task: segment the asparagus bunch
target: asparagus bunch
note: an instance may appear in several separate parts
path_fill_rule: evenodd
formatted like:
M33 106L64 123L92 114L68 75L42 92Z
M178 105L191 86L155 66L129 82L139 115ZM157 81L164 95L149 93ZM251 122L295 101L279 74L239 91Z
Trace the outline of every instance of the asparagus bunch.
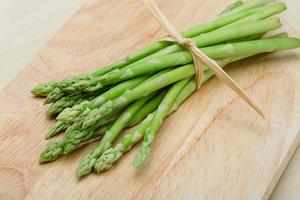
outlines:
M141 167L147 159L160 127L166 117L176 110L196 89L196 84L193 77L195 72L192 55L182 46L169 42L156 42L113 64L99 68L92 72L62 80L43 83L34 88L31 92L36 96L46 98L45 103L52 103L47 112L47 116L56 116L56 122L50 129L46 135L47 139L64 132L63 140L56 140L50 143L40 156L40 163L53 161L64 155L74 152L84 145L97 141L98 143L94 150L82 160L77 170L78 177L87 175L93 170L98 173L107 170L139 141L143 140L140 150L136 156L133 163L136 168ZM280 28L281 24L279 18L273 16L286 10L285 3L271 4L270 0L253 0L247 3L238 0L229 6L212 21L193 27L182 33L184 37L191 38L202 51L209 57L216 60L221 67L241 59L263 53L292 49L300 47L300 40L296 38L289 38L286 33L267 38L263 37L266 33ZM214 74L205 66L203 83L210 79ZM133 127L115 146L114 144L123 130Z

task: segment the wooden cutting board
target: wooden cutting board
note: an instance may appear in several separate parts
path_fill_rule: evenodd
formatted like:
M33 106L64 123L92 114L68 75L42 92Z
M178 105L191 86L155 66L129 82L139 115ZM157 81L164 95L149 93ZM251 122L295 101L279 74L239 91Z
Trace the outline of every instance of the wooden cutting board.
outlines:
M178 111L168 118L160 130L152 152L146 165L141 170L133 170L131 161L139 148L134 148L109 172L98 175L91 175L80 181L76 180L75 171L81 158L93 149L93 145L88 146L70 156L62 158L52 164L39 165L37 161L40 153L48 144L43 138L44 132L53 124L52 120L46 119L44 113L46 109L42 104L42 100L33 98L29 90L39 82L62 78L91 70L109 63L134 51L162 37L164 32L156 21L143 6L140 0L89 0L18 75L0 94L0 199L141 199L267 199L300 141L300 51L296 50L259 56L233 64L226 70L253 98L263 108L268 120L263 120L240 98L217 79L213 78L183 104ZM213 3L208 0L161 0L159 5L179 30L212 18L232 0L226 0ZM292 0L286 0L289 11L282 15L283 29L293 36L300 36L299 8L300 2Z

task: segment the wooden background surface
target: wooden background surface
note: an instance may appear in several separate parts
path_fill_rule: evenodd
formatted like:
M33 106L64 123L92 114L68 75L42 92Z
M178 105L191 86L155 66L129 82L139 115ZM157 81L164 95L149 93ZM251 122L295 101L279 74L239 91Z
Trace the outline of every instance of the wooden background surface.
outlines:
M39 166L36 161L39 153L46 145L42 134L52 122L45 119L43 113L45 109L40 102L32 98L28 92L32 86L41 81L64 77L86 71L110 62L133 51L162 36L164 32L138 1L117 1L100 0L88 2L39 53L31 63L0 93L1 158L0 162L1 188L2 197L14 199L26 198L31 199L54 199L100 197L109 199L130 198L182 198L195 197L206 199L225 197L229 199L258 199L267 198L299 141L299 79L299 50L285 53L278 53L237 63L228 70L231 76L240 83L255 100L262 105L264 110L271 119L262 122L251 109L225 86L215 79L206 84L198 94L194 94L163 126L147 167L137 172L132 169L131 164L135 151L130 152L112 171L100 176L92 176L76 183L74 172L81 157L89 151L90 147L85 148L85 151L48 165ZM205 0L199 7L199 1L167 0L159 4L180 30L210 18L230 1L214 5ZM299 22L294 20L297 13L289 12L282 17L287 31L293 35L299 36ZM295 1L290 0L290 7L297 6ZM109 8L114 8L110 13L106 12ZM194 19L186 24L188 18ZM177 11L182 5L182 11Z

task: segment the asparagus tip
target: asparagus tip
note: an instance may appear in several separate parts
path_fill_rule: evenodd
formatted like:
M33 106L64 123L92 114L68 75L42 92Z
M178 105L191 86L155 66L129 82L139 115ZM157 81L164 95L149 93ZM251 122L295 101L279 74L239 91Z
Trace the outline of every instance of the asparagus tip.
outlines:
M39 160L39 162L40 164L53 161L57 159L62 155L63 149L63 142L61 141L55 141L51 143L50 143L47 147L41 154Z
M104 152L97 160L94 166L94 171L97 173L103 172L109 170L112 166L112 165L122 154L122 153L118 151L114 151L114 149L112 148L110 148Z
M141 150L138 153L135 157L133 163L133 167L136 169L140 168L144 163L149 153L150 150L151 149L145 146L142 146Z
M57 121L49 130L46 134L45 137L45 139L48 139L58 134L64 130L66 127L68 125L60 121Z
M93 167L95 164L96 160L93 156L89 155L87 155L81 162L78 168L77 169L76 174L78 178L79 176L79 178L87 175L91 172Z
M53 86L51 84L47 84L44 83L40 84L34 87L31 91L31 92L34 96L43 97L47 96L53 89Z

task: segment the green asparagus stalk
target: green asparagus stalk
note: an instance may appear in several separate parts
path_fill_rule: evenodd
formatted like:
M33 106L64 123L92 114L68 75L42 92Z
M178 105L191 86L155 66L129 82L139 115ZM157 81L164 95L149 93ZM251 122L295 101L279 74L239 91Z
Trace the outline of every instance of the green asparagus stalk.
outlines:
M257 21L252 21L245 23L237 25L235 25L213 31L208 33L202 34L194 38L194 40L196 43L198 47L205 47L225 42L229 40L231 40L241 38L258 34L267 32L279 28L281 25L279 18L275 17L271 18ZM251 30L254 29L256 30Z
M207 53L206 54L215 59L217 59L227 57L239 57L247 55L253 55L262 53L273 52L283 50L287 50L297 48L300 46L300 40L297 38L275 37L271 37L273 38L269 38L243 42L229 44L219 45L212 47L208 47L203 50ZM220 53L224 54L221 57Z
M138 100L130 105L117 119L110 129L106 132L103 138L93 152L86 156L85 157L81 162L78 169L77 170L77 176L79 177L84 176L90 173L94 165L96 160L103 152L104 151L109 148L114 140L126 126L134 114L135 113L152 97L153 97L153 94L151 94L139 100Z
M39 160L40 163L44 163L53 161L57 159L64 154L64 150L66 142L65 140L60 141L58 140L50 143L47 147L41 154ZM96 140L98 140L103 137L104 133L108 130L109 126L110 125L107 125L100 128L100 129L92 133L94 134L88 137L84 137L80 138L80 144L75 148L77 149ZM80 137L80 135L76 136L79 137Z
M65 123L62 121L58 121L54 123L45 135L45 139L49 139L54 136L62 132L67 129L70 125L70 124Z
M101 91L97 91L97 92L86 94L67 95L58 100L51 105L47 111L47 116L50 117L60 114L62 111L66 109L67 111L71 107L75 105L79 104L83 102L91 100L96 97L102 93ZM105 93L107 93L106 91Z
M182 90L189 80L189 78L180 81L174 84L167 93L163 100L162 101L154 115L149 127L146 131L142 145L140 150L136 156L133 163L134 167L137 168L141 166L143 164L147 157L149 153L155 138L157 132L168 113L169 113L176 98L180 92Z
M131 130L128 134L126 134L116 146L107 150L98 158L94 167L95 171L98 173L105 171L111 168L112 164L119 160L123 154L130 150L133 146L143 138L145 133L151 122L155 113L156 112L149 114L148 114L146 118L135 128ZM194 79L191 79L184 87L176 98L174 102L168 115L177 110L178 106L193 93L196 89L196 84Z
M73 106L74 105L78 104L86 100L86 98L85 98L80 95L70 96L71 95L63 97L51 105L48 109L46 113L46 114L48 117L52 117L59 114L60 113L65 109Z
M270 6L258 8L256 12L238 20L237 20L234 22L224 26L219 29L220 30L227 28L231 26L235 26L250 22L254 22L260 20L265 19L269 17L280 13L285 11L287 8L285 3L278 3Z
M52 161L57 159L63 152L63 142L61 141L54 141L50 143L45 150L43 150L41 154L39 159L39 163L44 163Z
M41 97L47 97L48 94L55 89L55 83L51 82L47 83L43 83L39 84L31 90L31 92L34 96Z
M226 44L229 43L243 42L248 41L257 40L262 38L266 33L262 33L262 34L255 35L245 38L238 39L227 42L226 43ZM277 34L271 37L268 38L271 39L269 38L279 37L277 38L282 37L280 38L284 37L286 38L289 36L285 33L279 33L281 34Z

